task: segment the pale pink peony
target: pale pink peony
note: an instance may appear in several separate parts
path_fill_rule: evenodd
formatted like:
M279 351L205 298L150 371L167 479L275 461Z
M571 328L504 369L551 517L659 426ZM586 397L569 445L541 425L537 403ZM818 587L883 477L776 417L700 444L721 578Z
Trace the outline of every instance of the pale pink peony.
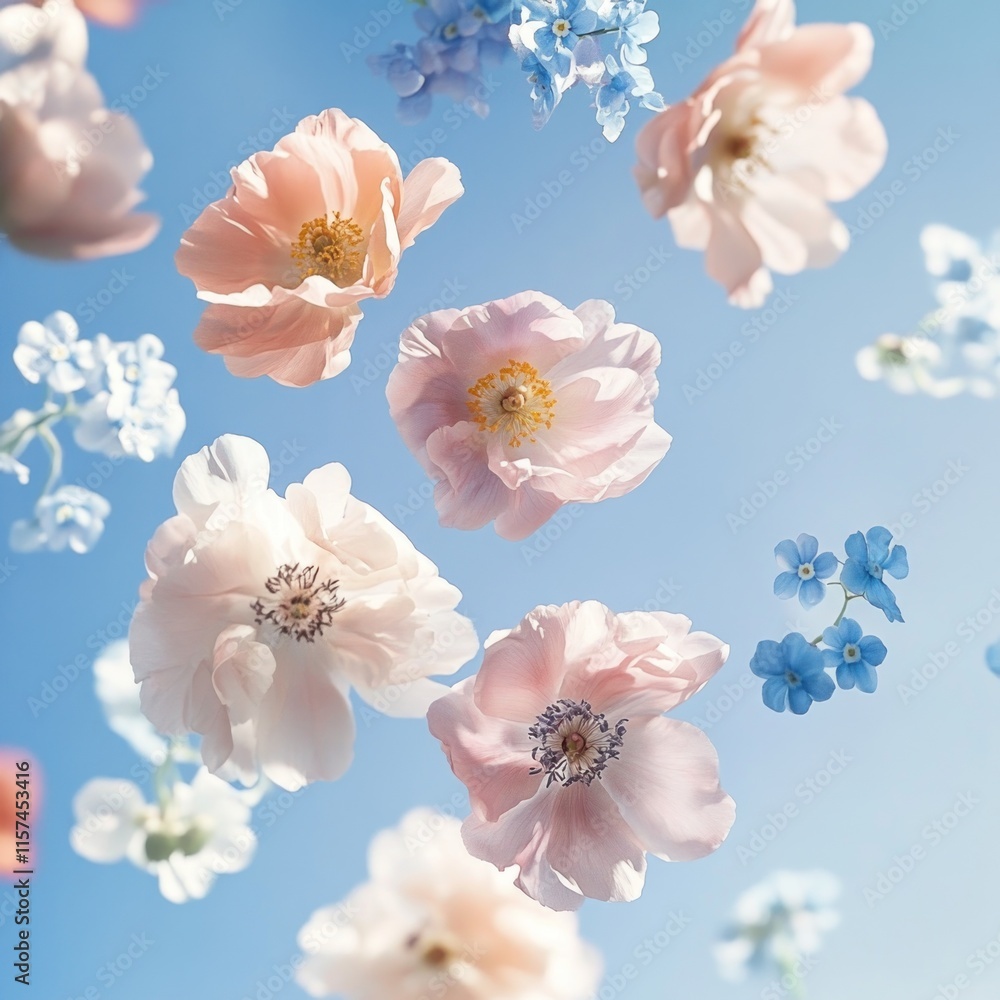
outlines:
M223 355L229 371L241 376L267 375L284 384L302 386L337 375L350 364L350 349L361 314L360 302L369 297L385 297L393 288L401 255L464 192L458 169L443 157L420 161L404 181L396 153L366 125L335 108L305 119L270 152L258 152L232 170L233 185L226 197L208 206L185 234L176 256L178 270L194 282L200 298L210 303L194 336L204 350Z
M425 808L408 812L397 829L381 831L373 840L369 850L370 881L352 891L342 903L316 911L298 935L305 957L296 974L299 984L312 996L336 995L354 1000L584 1000L593 996L601 973L597 951L580 939L575 915L548 911L514 888L511 878L465 852L458 821Z
M402 334L398 363L386 386L390 410L404 441L436 483L434 500L443 526L474 530L495 519L497 534L514 541L540 528L563 504L593 502L624 495L642 483L665 455L672 438L654 422L653 403L659 390L655 374L661 350L653 335L635 326L616 322L613 306L601 300L588 300L573 311L547 295L531 291L464 310L445 309L420 318Z
M29 3L0 3L0 232L6 233L11 243L26 252L48 257L86 259L130 252L146 246L160 229L157 217L131 211L143 197L137 186L153 162L134 121L128 115L106 109L99 86L84 67L87 48L86 28L80 12L67 0L49 0L41 10Z
M647 209L656 217L669 216L679 246L705 250L708 275L724 285L734 306L759 307L773 288L769 269L785 274L834 263L850 244L847 227L832 212L826 202L850 199L873 179L885 162L887 139L874 108L865 100L842 96L865 76L870 66L874 42L870 28L860 23L796 25L794 0L759 0L739 37L735 54L715 69L690 98L659 113L636 137L639 162L635 172Z
M452 673L473 656L479 646L471 623L453 610L462 595L438 575L436 567L379 513L350 494L350 477L342 465L328 464L288 487L284 499L268 488L269 464L264 447L250 439L227 434L183 462L173 486L178 514L161 525L146 549L149 578L142 586L129 637L132 667L141 688L141 709L162 733L201 733L201 756L210 771L250 783L260 767L273 782L293 791L311 780L339 778L351 763L354 732L349 690L389 715L421 716L432 699L448 690L427 675Z
M717 753L708 738L693 725L661 717L702 688L727 659L728 646L707 632L690 632L690 620L678 614L633 612L616 615L598 602L536 607L514 630L490 635L479 675L463 681L431 706L428 717L431 732L441 741L456 776L468 786L473 813L463 824L464 842L471 853L501 868L519 865L518 887L548 907L567 910L579 906L585 897L617 901L637 899L644 883L647 851L670 862L698 859L720 847L736 816L733 800L720 789Z

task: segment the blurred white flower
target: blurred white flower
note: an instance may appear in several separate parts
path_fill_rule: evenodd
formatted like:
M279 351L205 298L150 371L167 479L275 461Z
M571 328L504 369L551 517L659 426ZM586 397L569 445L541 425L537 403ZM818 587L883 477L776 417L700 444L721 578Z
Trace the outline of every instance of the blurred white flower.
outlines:
M512 877L467 854L462 841L459 821L426 808L409 812L397 828L378 833L369 848L369 882L354 890L343 903L316 911L299 933L299 944L307 956L295 975L300 985L313 996L337 994L352 1000L419 1000L435 996L446 1000L583 1000L595 994L602 968L596 951L579 938L576 915L545 909L514 886Z
M13 551L28 552L40 550L61 551L67 547L80 554L90 551L103 533L105 520L111 509L107 500L99 495L81 487L65 484L54 491L39 498L35 506L35 516L32 521L16 520L11 528L9 543Z
M839 914L834 905L840 893L840 881L829 872L818 871L775 871L738 897L732 916L732 925L714 949L718 972L725 979L738 982L746 977L750 969L764 969L787 974L804 957L812 955L820 950L823 934L838 924Z
M18 334L18 344L13 353L14 362L24 378L33 384L44 380L51 390L61 393L70 393L85 387L93 364L91 341L78 341L79 329L74 318L66 312L56 311L48 316L43 322L29 321L23 324Z
M248 826L252 811L240 792L201 768L190 784L178 781L165 791L158 804L147 804L139 787L127 780L100 778L88 782L74 798L73 806L76 823L69 836L73 850L90 861L112 864L126 858L134 865L157 876L161 893L175 904L204 897L218 875L240 871L250 863L256 847L256 836Z
M93 668L96 692L110 728L124 739L140 756L157 764L163 763L167 755L168 741L158 734L140 710L139 686L135 681L129 658L128 641L123 639L110 643L94 661Z

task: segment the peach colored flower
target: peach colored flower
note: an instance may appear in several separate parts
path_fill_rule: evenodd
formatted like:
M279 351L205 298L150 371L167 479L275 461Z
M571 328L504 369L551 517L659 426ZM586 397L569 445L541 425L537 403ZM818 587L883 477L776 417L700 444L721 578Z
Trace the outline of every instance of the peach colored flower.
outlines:
M0 881L14 881L17 876L12 873L17 869L35 869L39 868L38 838L32 835L25 850L23 842L25 813L29 829L40 829L43 785L41 769L35 758L24 750L7 746L0 746ZM18 852L24 853L25 863L17 862ZM27 770L17 766L27 763ZM19 818L23 825L18 827ZM19 828L22 836L17 835Z
M581 1000L594 996L599 980L601 963L595 949L580 939L576 915L546 910L514 888L512 880L489 865L468 855L462 843L459 821L428 809L414 809L405 816L397 828L377 833L369 849L370 881L354 889L341 903L315 911L298 936L305 958L295 974L300 985L312 996L336 995L355 1000Z
M390 411L405 442L436 483L435 502L443 526L476 529L495 519L497 534L516 541L536 530L564 504L593 502L624 495L642 483L665 455L672 438L654 422L653 403L659 390L655 374L661 350L653 335L633 325L616 323L612 305L600 300L588 300L573 311L546 295L531 291L464 310L445 309L420 318L402 334L399 362L386 385Z
M490 635L480 672L431 705L427 718L432 733L441 741L456 776L468 786L473 813L462 826L469 853L501 868L519 865L518 887L548 907L567 910L579 906L585 897L617 901L637 899L644 882L647 850L667 861L694 860L717 850L734 822L735 804L720 788L717 753L708 738L693 725L661 717L702 688L727 660L728 646L706 632L690 632L690 620L678 614L634 612L616 615L595 601L534 608L515 629Z
M43 11L28 3L0 5L0 232L5 232L12 244L27 252L49 257L86 259L135 251L150 243L160 227L156 217L131 211L143 196L136 186L152 165L152 158L133 120L128 115L106 109L99 86L83 66L88 42L83 17L68 0L50 0Z
M141 0L75 0L77 6L87 18L112 27L125 27L135 22L138 16L141 6ZM44 4L45 0L38 0Z
M194 336L204 350L223 355L230 371L245 378L266 374L282 384L305 386L345 370L364 298L387 296L395 283L400 256L464 191L457 168L443 157L420 161L404 181L396 153L366 125L335 108L305 119L270 152L258 152L232 170L233 185L226 197L208 206L184 235L176 257L178 270L194 282L200 298L210 303Z
M749 309L761 305L773 288L770 269L786 275L834 263L849 245L849 231L826 204L851 198L873 179L884 164L888 142L875 110L865 100L843 96L869 71L874 43L870 28L860 23L796 25L794 0L759 0L738 40L735 54L716 68L688 99L661 112L637 136L638 160L635 174L647 209L656 217L668 216L679 246L705 250L708 275L724 285L732 303Z
M448 690L428 675L453 673L474 655L479 646L471 622L453 610L462 595L438 575L437 568L377 511L350 495L350 477L342 465L328 464L288 487L284 499L268 488L269 462L263 446L248 438L228 434L183 462L173 485L177 513L158 528L146 550L149 579L143 583L129 635L130 655L144 713L162 734L200 733L202 758L210 771L251 783L261 768L270 780L292 791L311 781L339 778L351 764L354 733L350 691L391 716L423 716L429 702Z

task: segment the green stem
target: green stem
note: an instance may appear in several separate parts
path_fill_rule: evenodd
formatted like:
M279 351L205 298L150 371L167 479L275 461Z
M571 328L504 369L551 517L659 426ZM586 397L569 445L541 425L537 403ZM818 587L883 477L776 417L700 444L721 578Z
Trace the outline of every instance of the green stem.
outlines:
M4 441L0 446L0 450L12 453L22 438L30 431L40 432L41 429L52 425L56 423L71 412L71 399L67 398L66 402L58 410L50 412L42 409L36 412L32 421L20 429L9 439Z
M847 609L849 602L862 596L849 593L844 585L839 581L834 581L836 582L827 584L827 586L840 586L844 592L844 600L840 610L831 627L837 627L841 622ZM822 634L811 641L810 645L817 645L823 639Z
M53 488L60 478L62 471L62 449L58 439L47 424L41 424L38 429L37 435L49 451L51 462L51 470L42 494L44 496L52 492Z

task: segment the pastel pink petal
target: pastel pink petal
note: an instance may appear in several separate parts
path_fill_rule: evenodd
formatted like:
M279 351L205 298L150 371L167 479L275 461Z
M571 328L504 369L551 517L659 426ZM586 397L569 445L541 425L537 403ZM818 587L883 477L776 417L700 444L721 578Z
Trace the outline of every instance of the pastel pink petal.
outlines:
M468 788L472 808L478 818L493 822L521 802L536 795L542 779L540 774L530 774L534 764L531 755L532 744L525 724L483 714L477 707L473 695L475 677L460 682L445 696L433 702L428 709L427 718L430 731L441 743L454 773Z
M702 731L686 723L664 718L654 718L629 725L621 758L611 763L603 774L603 785L624 819L645 849L667 861L689 861L704 857L718 848L726 838L735 820L735 803L720 787L718 756L710 740Z
M403 197L397 220L400 248L404 250L413 244L417 236L435 223L446 209L465 193L460 173L457 167L445 158L436 157L420 161L412 170L403 183Z
M473 423L464 423L453 426L441 427L432 433L426 444L428 460L442 477L435 487L435 503L442 526L470 530L482 527L498 516L511 501L511 490L487 468L481 430Z
M830 96L849 90L865 77L871 66L874 42L871 30L865 25L858 23L845 24L812 24L800 26L789 37L763 48L760 55L760 68L763 73L786 80L805 90L815 89Z
M188 516L197 524L204 525L219 504L226 503L234 506L229 516L231 520L252 499L267 489L270 471L270 462L266 451L260 443L251 438L227 434L185 459L175 477L173 487L173 500L179 512Z
M140 4L139 0L76 0L76 5L86 17L113 27L126 27L137 19Z
M215 691L233 723L247 722L253 717L261 700L271 685L276 664L272 651L267 645L256 641L256 628L244 625L235 625L224 629L216 639L213 658L212 683Z
M381 210L373 222L369 252L365 264L364 284L368 285L378 297L383 297L391 291L395 282L398 263L402 250L394 216L395 207L392 202L390 190L391 180L387 178L383 181L381 193Z
M68 194L71 184L68 172L54 170L50 159L39 141L38 124L30 112L0 102L0 209L0 230L7 232L29 231L32 226L42 223L56 211Z
M655 218L659 218L685 201L694 183L695 169L690 154L690 150L703 123L703 117L697 104L690 100L677 103L660 112L642 127L636 140L639 163L633 170L646 210Z
M150 214L131 213L120 217L99 219L74 218L70 216L27 230L14 231L8 234L12 244L27 252L46 257L88 260L131 253L144 248L156 237L161 225L159 218Z
M343 775L352 761L355 725L347 694L329 672L328 651L323 644L297 643L294 652L280 651L272 685L260 705L258 724L258 752L264 773L277 784L291 792L314 780L333 780Z
M495 529L499 536L510 541L519 541L531 535L545 524L563 505L564 501L554 494L535 488L528 483L513 491L507 491L511 498L506 508L497 515L495 521Z
M699 250L706 248L711 238L713 217L707 205L699 200L693 199L670 211L669 219L677 245L682 248Z
M470 412L463 397L463 387L456 386L453 370L448 365L433 358L417 361L402 361L391 371L387 384L386 393L391 415L407 447L420 458L428 438L438 428L468 421Z
M746 308L753 308L762 306L773 287L770 277L764 268L760 249L744 225L727 211L717 211L713 218L711 235L706 252L706 269L709 275L724 286L733 304Z
M795 29L795 5L793 0L758 0L737 40L737 52L742 52L748 49L757 48L780 41L790 35Z

